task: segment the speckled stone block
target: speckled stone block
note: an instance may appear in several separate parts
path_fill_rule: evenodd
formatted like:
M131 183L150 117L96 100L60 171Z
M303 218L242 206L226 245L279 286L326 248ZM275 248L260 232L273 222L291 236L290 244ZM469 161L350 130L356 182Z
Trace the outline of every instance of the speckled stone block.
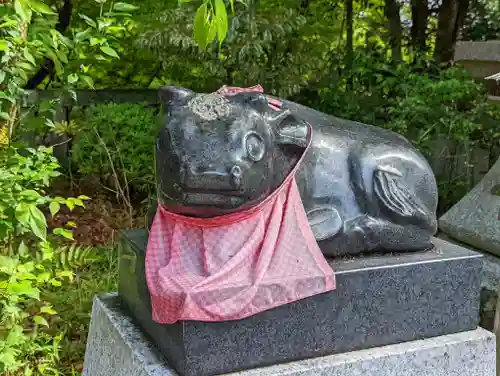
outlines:
M493 334L483 329L475 330L398 344L276 365L227 374L229 376L418 376L496 376L495 339ZM116 294L110 294L101 298L95 298L92 314L92 318L85 359L83 376L179 376L156 349L130 316L122 309L120 300Z
M465 196L439 219L439 226L440 230L447 235L464 243L482 250L498 255L500 255L500 185L500 158L477 185Z
M151 320L151 308L144 270L144 255L147 242L147 233L144 229L125 233L121 239L120 284L119 293L132 315L176 370L183 376L207 376L291 361L334 354L421 339L475 329L479 321L480 276L482 261L479 254L437 239L435 249L427 252L384 255L330 261L337 277L337 290L305 299L264 312L243 320L214 323L187 321L169 325L160 325Z
M488 330L493 331L495 314L500 286L500 257L489 253L483 252L474 248L470 249L484 254L482 260L483 262L481 278L480 311L480 326ZM448 242L463 246L463 244L451 238L445 234L439 233L438 237Z

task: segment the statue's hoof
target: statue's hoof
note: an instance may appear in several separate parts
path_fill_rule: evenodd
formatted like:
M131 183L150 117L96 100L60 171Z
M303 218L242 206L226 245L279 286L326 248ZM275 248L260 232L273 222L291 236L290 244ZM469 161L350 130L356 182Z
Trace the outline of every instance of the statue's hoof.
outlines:
M336 208L330 207L318 207L311 210L307 213L307 218L314 235L317 241L319 241L330 238L341 232L343 227L343 221L339 213Z

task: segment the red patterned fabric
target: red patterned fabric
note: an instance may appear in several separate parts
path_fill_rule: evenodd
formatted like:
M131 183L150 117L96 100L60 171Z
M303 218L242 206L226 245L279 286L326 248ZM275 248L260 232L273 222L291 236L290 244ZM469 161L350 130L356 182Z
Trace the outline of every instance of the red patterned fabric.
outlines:
M335 289L335 275L322 254L310 229L295 180L295 174L300 162L278 189L259 205L246 211L213 218L199 218L187 217L168 212L160 203L150 233L146 257L146 276L152 300L153 321L164 324L174 323L179 320L222 321L241 319L278 306Z

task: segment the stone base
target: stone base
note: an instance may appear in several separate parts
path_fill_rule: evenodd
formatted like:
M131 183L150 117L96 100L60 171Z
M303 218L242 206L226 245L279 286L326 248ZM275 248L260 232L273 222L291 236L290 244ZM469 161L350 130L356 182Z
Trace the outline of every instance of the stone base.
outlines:
M293 362L228 374L234 376L424 376L496 376L495 336L482 328L476 330L399 344ZM155 346L147 339L131 317L122 309L119 297L115 294L109 294L103 297L95 298L84 366L83 376L174 376L178 375L157 350Z
M471 246L466 246L472 250L483 254L482 263L483 261L481 280L480 311L480 326L488 330L492 331L494 327L494 321L500 287L500 256L498 256L472 248ZM448 242L461 246L465 246L458 241L451 238L445 234L441 233L437 237Z
M263 312L243 320L214 323L186 321L168 325L157 324L151 318L151 306L145 278L144 259L147 237L145 229L126 233L121 239L120 283L119 294L132 315L179 374L186 376L208 376L292 361L353 351L417 340L476 329L479 321L481 255L435 238L436 249L427 252L364 256L350 259L331 260L331 264L336 273L337 290L315 296Z

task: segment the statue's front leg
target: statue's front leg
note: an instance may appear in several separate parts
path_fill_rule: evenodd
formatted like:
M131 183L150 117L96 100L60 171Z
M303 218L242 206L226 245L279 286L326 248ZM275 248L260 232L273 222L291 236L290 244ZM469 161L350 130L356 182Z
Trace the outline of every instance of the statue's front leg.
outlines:
M363 215L345 222L341 230L333 236L325 239L319 239L319 245L322 251L325 255L330 257L351 256L376 248L379 242L373 227L377 224L377 220L367 215Z

